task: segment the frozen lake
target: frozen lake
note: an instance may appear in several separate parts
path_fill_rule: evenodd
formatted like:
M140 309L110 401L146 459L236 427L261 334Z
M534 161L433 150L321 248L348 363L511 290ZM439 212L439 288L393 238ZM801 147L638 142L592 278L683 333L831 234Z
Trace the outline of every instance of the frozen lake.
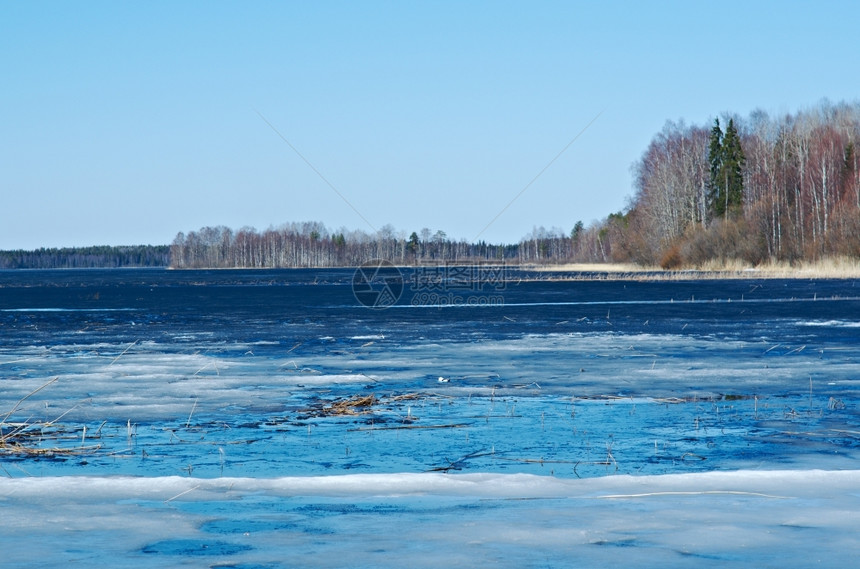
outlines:
M860 551L860 444L860 293L852 280L575 281L509 268L477 271L447 268L388 271L365 283L353 270L231 271L0 271L0 499L3 533L17 544L3 566L39 566L209 567L317 567L470 566L526 567L669 566L841 567Z

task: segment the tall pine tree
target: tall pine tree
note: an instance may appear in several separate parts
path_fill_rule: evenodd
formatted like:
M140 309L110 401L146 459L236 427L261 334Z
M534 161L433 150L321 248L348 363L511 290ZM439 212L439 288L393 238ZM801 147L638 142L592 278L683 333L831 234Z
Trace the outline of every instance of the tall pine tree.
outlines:
M742 211L743 201L743 170L745 166L745 156L741 144L740 137L732 119L730 119L728 124L723 142L723 162L726 193L726 209L729 214L737 214Z
M732 119L730 119L724 135L717 118L711 132L709 150L710 175L708 196L709 202L709 208L713 217L727 217L742 212L743 196L743 170L745 163L745 157L741 144L739 135Z
M725 201L722 197L723 147L723 132L720 126L719 120L717 117L711 130L709 145L709 154L708 158L710 169L710 173L708 185L708 207L709 211L713 217L719 217L725 214Z

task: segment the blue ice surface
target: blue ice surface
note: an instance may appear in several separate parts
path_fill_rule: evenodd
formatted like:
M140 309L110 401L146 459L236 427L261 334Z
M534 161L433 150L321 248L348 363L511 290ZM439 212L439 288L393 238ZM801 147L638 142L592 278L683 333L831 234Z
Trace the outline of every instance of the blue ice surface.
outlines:
M237 271L0 271L0 406L4 443L15 437L43 453L27 454L0 448L0 465L6 478L87 476L186 477L190 479L316 477L351 474L444 473L527 474L572 480L624 475L634 476L779 469L857 469L860 424L857 405L860 374L860 304L854 280L569 280L508 268L503 282L424 281L405 269L399 302L382 310L364 307L353 293L351 270ZM355 545L367 527L379 532L393 519L419 525L430 519L435 538L444 535L444 523L467 511L490 526L509 528L517 523L518 502L439 497L428 489L428 498L333 497L208 499L135 502L142 510L170 508L199 520L199 530L182 536L154 536L142 544L125 535L128 566L171 566L178 559L223 559L221 566L282 566L243 541L244 534L289 535L305 562L317 553L344 554L336 542ZM756 554L718 546L655 554L654 563L752 563ZM625 551L651 550L647 536L608 533L591 539L588 560L625 559ZM495 544L497 566L565 566L565 547L547 548L545 557L524 563L520 546ZM380 537L365 566L393 566L399 543ZM369 397L370 404L335 413L336 405ZM426 555L434 542L418 540L411 554ZM468 546L461 545L452 559L470 559ZM329 559L318 566L362 566ZM567 506L552 502L547 509L558 516ZM58 567L77 554L72 551L55 559ZM530 524L541 515L529 505Z

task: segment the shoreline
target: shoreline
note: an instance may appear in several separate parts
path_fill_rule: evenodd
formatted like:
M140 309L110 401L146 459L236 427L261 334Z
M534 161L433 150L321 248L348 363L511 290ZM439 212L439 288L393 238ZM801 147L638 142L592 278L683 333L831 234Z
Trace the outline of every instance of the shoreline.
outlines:
M740 263L716 264L695 268L666 269L626 263L564 263L552 264L489 262L458 262L393 265L400 269L410 269L451 266L461 267L476 266L495 266L536 273L534 277L526 280L571 280L594 281L604 280L659 281L686 280L825 279L860 279L860 259L844 258L795 265L781 264L769 264L757 266L744 265ZM37 271L87 271L110 270L124 271L143 270L177 272L210 271L282 271L305 270L355 270L358 266L301 267L199 267L189 268L168 266L160 267L129 267L27 268L0 269L2 273Z
M860 259L846 258L837 258L810 263L806 262L794 266L786 264L767 264L755 266L732 262L720 265L716 264L698 268L668 269L644 266L627 263L575 263L547 265L520 265L520 268L533 270L550 275L554 273L580 273L580 276L571 278L578 280L707 280L734 279L849 279L860 278Z

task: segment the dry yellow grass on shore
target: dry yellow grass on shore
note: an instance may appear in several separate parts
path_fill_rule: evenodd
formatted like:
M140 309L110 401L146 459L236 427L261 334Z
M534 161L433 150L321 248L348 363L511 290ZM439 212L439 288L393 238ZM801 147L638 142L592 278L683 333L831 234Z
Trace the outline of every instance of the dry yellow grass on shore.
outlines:
M540 271L553 272L585 272L608 273L642 273L646 272L663 271L660 267L650 267L628 263L569 263L571 264L541 265L524 265L523 268L528 268Z
M733 279L769 278L782 279L841 279L860 278L860 258L844 257L835 257L812 262L799 262L793 265L786 263L770 263L754 266L739 260L714 261L698 267L672 270L665 270L659 267L622 263L582 263L551 265L535 265L527 267L537 271L545 272L550 279L553 273L585 273L580 278L589 278L588 274L595 274L594 278L607 279L629 279L636 280Z

